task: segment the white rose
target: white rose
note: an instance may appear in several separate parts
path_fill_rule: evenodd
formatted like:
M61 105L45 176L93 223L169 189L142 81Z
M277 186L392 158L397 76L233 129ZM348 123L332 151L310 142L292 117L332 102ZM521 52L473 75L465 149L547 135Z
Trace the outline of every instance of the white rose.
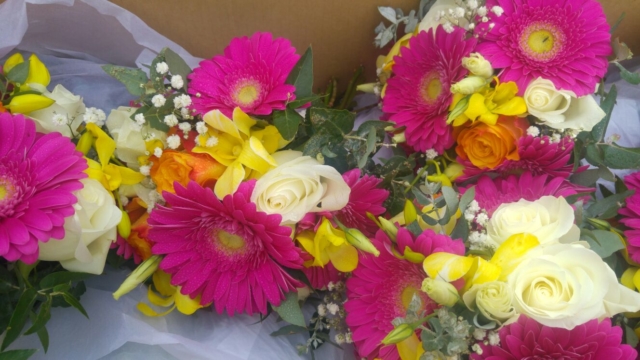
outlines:
M524 97L529 113L539 119L541 123L556 129L573 129L591 131L594 125L601 121L606 114L599 106L593 97L589 95L578 98L572 91L562 90L558 90L550 80L538 78L529 84L524 94Z
M444 18L440 18L440 14L443 10L446 15L450 9L453 10L459 7L456 0L437 0L434 4L429 10L420 23L418 27L420 31L429 31L430 28L435 30L438 25L442 25L448 21ZM463 18L459 19L460 25L463 26L468 22Z
M143 137L143 133L140 130L140 126L133 120L129 117L138 109L129 107L121 107L111 111L106 121L106 125L109 131L116 143L116 156L123 161L129 166L135 170L139 169L138 157L144 155L147 150ZM149 128L144 130L144 134L154 134L156 139L162 140L163 144L166 140L166 133L158 130Z
M609 317L622 312L635 312L640 310L640 294L619 284L615 273L595 252L578 244L554 244L533 249L524 261L508 276L507 281L514 292L514 306L517 312L532 318L542 324L552 327L571 329L593 319Z
M308 156L302 156L301 152L288 150L275 153L273 157L279 165L274 169L270 170L257 181L251 199L256 205L258 210L271 214L282 214L282 224L289 224L298 223L308 212L332 211L341 209L349 202L350 188L343 179L340 173L333 167L321 164L316 160Z
M484 77L478 76L469 76L454 84L450 87L450 91L455 94L456 93L465 95L469 95L474 93L480 90L486 85L487 81Z
M504 323L512 319L517 315L513 305L513 292L506 282L499 281L493 281L477 285L473 285L463 296L463 300L469 309L473 309L477 308L487 320L495 321L500 324Z
M76 191L75 196L79 199L74 207L76 211L74 216L67 218L65 222L65 237L61 240L52 239L45 243L39 241L39 259L47 261L59 261L64 268L70 271L83 272L95 274L101 274L103 270L110 244L116 239L117 233L116 227L120 222L122 215L121 210L117 207L113 198L97 180L87 178L80 181L84 184L83 189Z
M60 126L54 123L53 119L54 115L61 115L66 116L74 133L83 120L83 116L85 108L82 97L73 94L61 85L57 85L51 93L45 87L40 84L28 84L31 88L40 92L45 96L55 101L55 103L46 108L29 113L29 117L35 121L37 131L42 133L59 132L67 137L71 137L71 131L67 125Z
M528 233L537 237L540 244L547 244L560 242L567 243L579 241L580 231L574 223L575 216L572 208L563 197L545 196L533 202L522 199L517 202L502 204L492 215L487 226L487 233L489 241L497 247L514 234Z

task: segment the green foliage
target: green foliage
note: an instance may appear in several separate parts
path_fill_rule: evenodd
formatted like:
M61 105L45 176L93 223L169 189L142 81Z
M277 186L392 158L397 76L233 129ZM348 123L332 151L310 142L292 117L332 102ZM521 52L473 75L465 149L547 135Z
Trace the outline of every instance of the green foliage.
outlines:
M8 72L7 77L8 80L14 83L20 84L24 84L29 75L29 71L30 61L26 59L25 61L16 65Z
M581 229L581 239L587 241L589 244L591 249L603 258L607 258L617 251L624 249L625 247L619 236L612 232L603 230L595 230Z
M173 75L180 75L185 83L183 88L186 93L188 85L187 76L191 73L191 69L189 66L179 55L169 48L164 48L161 52L169 68L169 72Z
M616 62L613 63L619 68L622 79L633 85L637 85L640 84L640 74L638 73L628 71L627 69L623 67L620 63Z
M102 67L105 72L119 81L124 84L127 89L132 95L139 96L143 95L145 91L144 83L145 85L149 80L143 70L111 65L103 65Z
M284 111L274 111L273 122L283 138L288 141L293 140L298 131L298 128L301 122L305 119L293 109L287 107Z
M302 327L306 327L306 323L299 304L297 292L289 292L279 306L272 306L273 310L277 312L283 320L287 321L288 323Z
M313 53L311 45L299 60L290 73L285 83L294 85L296 89L295 92L296 98L300 99L304 98L308 98L312 96L313 78Z
M35 349L22 349L20 350L14 350L3 352L0 353L0 360L25 360L37 352L37 350Z

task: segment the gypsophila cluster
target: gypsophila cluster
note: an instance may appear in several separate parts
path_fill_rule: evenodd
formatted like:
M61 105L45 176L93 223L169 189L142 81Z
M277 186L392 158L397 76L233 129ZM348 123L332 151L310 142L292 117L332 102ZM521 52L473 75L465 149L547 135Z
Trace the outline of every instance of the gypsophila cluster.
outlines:
M191 131L192 127L193 126L189 123L187 122L183 122L179 124L178 127L183 133L184 134L184 138L187 139L189 136L189 132Z
M196 130L198 134L204 134L208 132L208 130L207 125L202 121L200 121L196 123Z
M167 74L169 70L169 68L168 64L165 63L167 62L160 62L156 64L155 70L160 74Z
M536 137L540 135L540 130L538 127L534 126L530 126L526 131L527 135L534 137Z
M174 150L179 148L181 144L181 141L179 136L175 134L167 137L166 142L167 140L167 145L169 148Z
M178 125L179 121L177 117L173 114L169 114L164 117L163 121L167 126L172 127Z
M181 89L184 85L184 81L180 75L173 75L170 82L172 87L177 90Z
M150 170L151 166L147 165L142 165L144 166L140 166L139 172L143 175L145 176L149 176L150 174Z
M469 237L468 235L469 246L471 250L478 250L480 251L493 250L492 245L488 242L488 238L486 232L486 227L489 221L489 217L487 211L480 208L478 203L476 200L472 200L465 211L464 216L469 225Z
M54 114L52 118L52 122L57 126L65 126L69 124L69 120L66 114Z
M176 109L180 109L189 107L192 103L191 97L190 96L185 94L181 94L181 95L175 97L173 100L174 105Z
M104 125L106 119L106 115L104 111L100 109L98 109L94 107L89 107L88 109L87 107L83 116L83 121L88 124L89 123L93 123L100 127Z
M166 99L164 95L160 94L156 94L158 95L153 96L151 100L151 101L155 108L156 107L162 107L166 103Z
M139 125L142 126L146 123L146 120L143 114L139 113L140 114L136 114L134 117L135 122Z
M431 160L435 159L438 155L437 151L433 149L428 149L425 154L427 158L427 159Z
M489 11L484 5L480 6L485 1L471 0L464 1L462 0L455 0L457 7L451 8L446 11L443 10L438 13L435 20L441 24L443 28L448 34L455 30L455 27L459 27L469 31L474 30L477 26L478 21L485 23L489 21L487 15ZM497 16L501 16L503 12L502 8L498 6L494 6L491 10ZM489 24L489 29L493 28L494 24Z

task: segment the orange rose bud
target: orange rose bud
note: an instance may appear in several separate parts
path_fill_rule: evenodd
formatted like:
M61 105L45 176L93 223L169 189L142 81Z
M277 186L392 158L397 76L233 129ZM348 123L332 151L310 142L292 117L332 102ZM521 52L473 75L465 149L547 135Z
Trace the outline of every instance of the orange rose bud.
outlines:
M524 132L522 128L522 119L501 116L495 125L491 125L481 122L477 122L473 125L462 129L457 137L456 153L463 159L468 160L475 166L481 169L494 169L506 160L520 160L517 146L518 140L523 136Z
M170 150L165 150L159 160L155 162L150 171L151 177L157 186L157 191L161 193L164 191L175 193L173 185L176 181L186 187L189 181L193 180L203 187L211 187L224 171L225 167L219 163L207 154L186 153Z

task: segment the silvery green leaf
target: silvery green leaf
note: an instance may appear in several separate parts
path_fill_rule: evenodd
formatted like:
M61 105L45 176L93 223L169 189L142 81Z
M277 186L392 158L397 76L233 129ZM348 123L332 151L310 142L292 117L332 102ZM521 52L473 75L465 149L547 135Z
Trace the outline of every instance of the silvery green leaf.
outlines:
M393 8L389 7L387 7L379 6L378 9L382 16L386 18L388 20L395 24L397 21L396 16L396 12Z
M395 10L397 18L401 18L404 17L404 13L402 9L400 8L396 8Z
M375 28L374 32L377 34L381 33L382 32L386 29L384 22L382 22Z
M380 47L383 47L387 45L390 41L394 39L395 35L395 26L391 26L381 33Z
M413 32L418 24L418 19L415 15L415 11L413 10L412 10L408 17L408 21L406 26L405 27L405 32L406 34L411 33Z

